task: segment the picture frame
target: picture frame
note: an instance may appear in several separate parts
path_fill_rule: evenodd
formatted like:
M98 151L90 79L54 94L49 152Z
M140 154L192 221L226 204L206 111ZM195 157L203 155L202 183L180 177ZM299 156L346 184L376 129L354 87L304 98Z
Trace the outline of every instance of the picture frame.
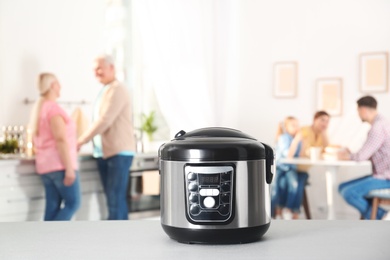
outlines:
M343 86L343 82L341 78L320 78L316 80L316 91L317 95L316 100L317 100L316 105L317 103L316 110L324 110L332 116L338 116L342 115L343 100L342 99Z
M274 77L274 84L273 93L274 97L279 98L294 98L297 96L298 76L298 63L293 61L288 61L284 62L275 62L273 71Z
M376 93L387 92L389 83L389 79L388 72L389 68L388 53L386 52L372 52L370 53L364 53L360 54L359 60L360 80L360 91L364 93Z

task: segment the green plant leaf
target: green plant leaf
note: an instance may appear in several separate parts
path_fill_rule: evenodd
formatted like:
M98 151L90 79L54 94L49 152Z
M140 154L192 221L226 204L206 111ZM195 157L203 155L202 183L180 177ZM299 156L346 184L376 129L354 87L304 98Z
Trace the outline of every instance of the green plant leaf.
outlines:
M154 132L158 130L157 126L154 125L155 115L155 111L152 111L147 115L143 113L141 115L141 130L147 134L149 138L149 140L151 140Z

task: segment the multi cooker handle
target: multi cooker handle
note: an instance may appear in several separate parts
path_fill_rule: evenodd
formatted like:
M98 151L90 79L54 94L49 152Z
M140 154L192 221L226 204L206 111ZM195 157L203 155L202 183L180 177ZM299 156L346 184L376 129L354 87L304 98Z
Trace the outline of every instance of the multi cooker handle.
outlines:
M266 156L266 180L267 184L271 184L273 178L273 174L274 156L274 152L272 148L266 144L262 143L265 148Z
M178 138L186 134L187 133L183 130L179 131L175 136L175 138Z

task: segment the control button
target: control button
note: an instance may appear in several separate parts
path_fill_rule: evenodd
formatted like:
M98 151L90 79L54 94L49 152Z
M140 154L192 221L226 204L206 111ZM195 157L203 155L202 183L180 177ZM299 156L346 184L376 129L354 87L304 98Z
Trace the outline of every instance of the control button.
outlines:
M201 189L199 192L201 196L215 196L219 195L219 190L215 189Z
M224 183L221 187L221 189L225 192L229 192L230 190L230 185L228 183Z
M197 203L199 199L198 200L198 195L195 193L191 193L189 197L190 202L195 203Z
M197 174L192 172L189 172L187 176L188 180L192 181L196 180L197 176Z
M200 207L197 205L191 205L190 209L190 213L193 215L196 215L200 213Z
M223 195L222 193L221 199L223 203L229 203L230 201L230 194L224 193Z
M212 197L206 197L203 202L203 203L206 208L210 208L214 207L215 203L215 199Z
M192 191L197 191L198 190L198 186L197 183L193 182L191 182L188 187L189 190Z
M220 192L219 191L218 189L212 189L212 194L210 195L214 196L218 196Z
M221 215L228 215L229 213L229 205L225 204L223 206L222 204L219 208L219 211Z
M230 181L231 179L231 171L227 172L225 172L221 174L222 180L225 181Z

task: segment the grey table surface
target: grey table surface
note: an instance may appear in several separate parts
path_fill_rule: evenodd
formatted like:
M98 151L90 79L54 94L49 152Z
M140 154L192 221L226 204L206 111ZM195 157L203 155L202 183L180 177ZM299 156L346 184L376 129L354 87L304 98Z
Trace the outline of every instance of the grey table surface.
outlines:
M179 243L169 238L163 231L158 220L138 220L134 221L105 221L41 222L20 222L0 223L0 259L165 259L289 259L390 259L390 221L310 220L302 220L288 221L278 220L272 221L270 228L261 241L251 243L232 245L193 245Z

